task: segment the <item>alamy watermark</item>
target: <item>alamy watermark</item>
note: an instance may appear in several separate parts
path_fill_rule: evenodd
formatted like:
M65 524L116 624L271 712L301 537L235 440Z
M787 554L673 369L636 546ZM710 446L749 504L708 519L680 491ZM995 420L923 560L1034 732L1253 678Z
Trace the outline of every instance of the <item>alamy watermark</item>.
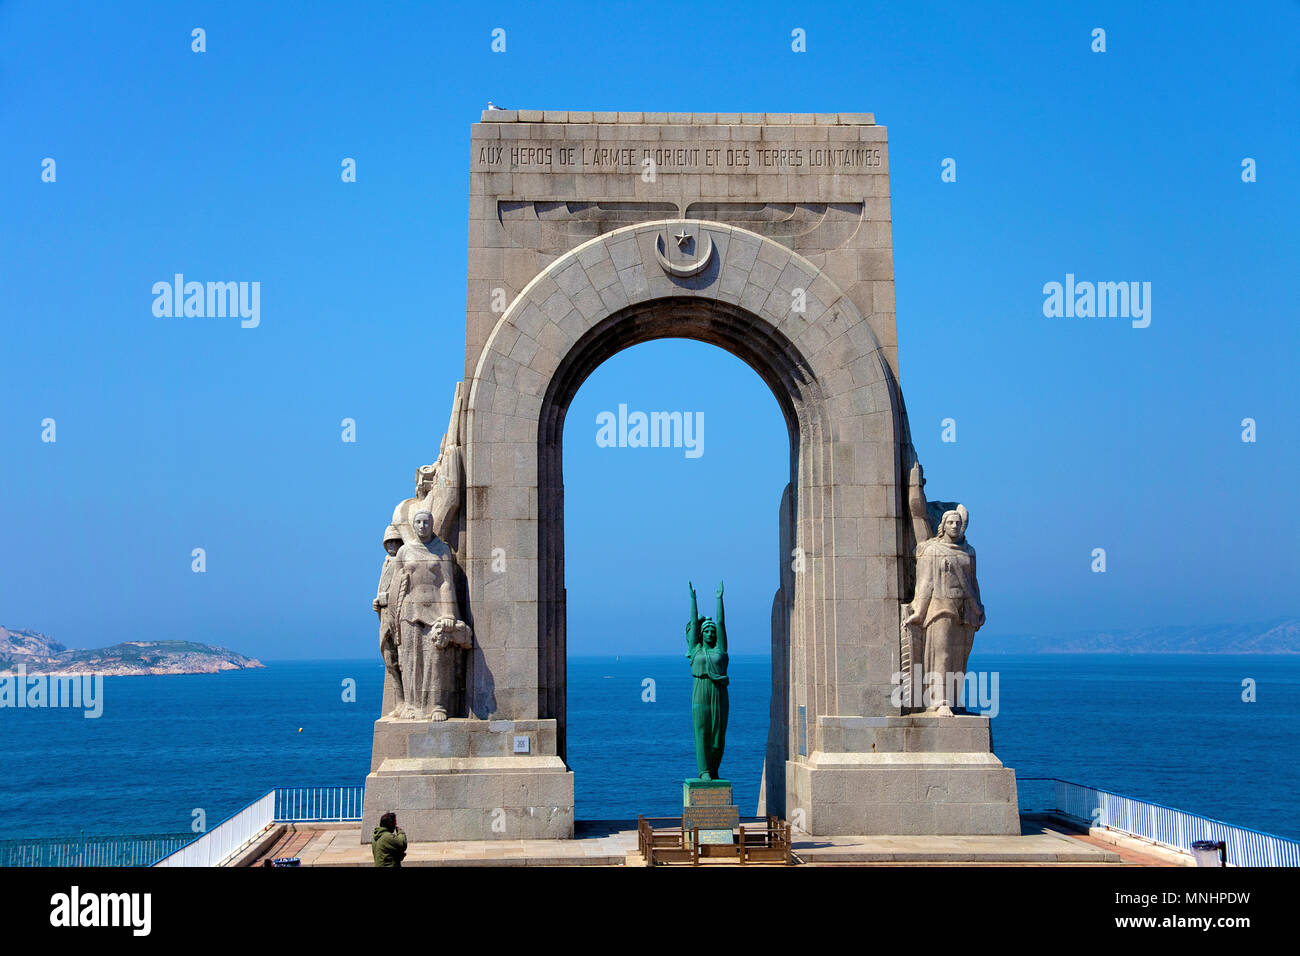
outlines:
M171 282L160 281L153 284L151 291L155 298L151 309L156 317L181 317L212 318L239 317L241 328L256 328L260 323L260 281L201 282L185 281L184 274L176 273Z
M83 708L83 717L88 719L99 718L103 712L103 674L27 674L26 663L19 663L12 674L0 676L0 708Z
M1042 308L1044 317L1092 318L1129 318L1133 328L1147 328L1151 321L1151 282L1125 281L1076 281L1074 273L1067 273L1064 283L1053 281L1046 282L1042 289L1045 298Z
M627 404L619 404L617 413L602 411L596 415L596 443L598 447L641 448L684 448L686 459L700 458L703 453L704 412L628 412Z
M48 923L54 928L129 928L136 937L148 936L151 932L152 895L148 892L82 892L78 885L72 885L68 891L53 894L50 898L51 909Z
M914 664L909 675L899 670L892 675L891 706L899 707L927 708L954 701L957 708L967 708L989 718L996 717L1000 710L1000 673L968 671L939 674L925 674L920 664ZM911 677L905 684L904 677ZM910 696L910 700L904 701L905 696Z

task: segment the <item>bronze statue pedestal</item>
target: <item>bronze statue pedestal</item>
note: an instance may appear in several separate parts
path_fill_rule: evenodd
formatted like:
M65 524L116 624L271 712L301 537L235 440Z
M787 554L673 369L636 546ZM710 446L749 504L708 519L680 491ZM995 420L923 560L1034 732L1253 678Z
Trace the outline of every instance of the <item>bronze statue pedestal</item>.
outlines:
M739 810L733 801L731 781L727 780L704 780L696 778L686 778L683 785L683 828L688 845L691 841L691 833L698 832L700 845L713 844L731 845L739 822Z

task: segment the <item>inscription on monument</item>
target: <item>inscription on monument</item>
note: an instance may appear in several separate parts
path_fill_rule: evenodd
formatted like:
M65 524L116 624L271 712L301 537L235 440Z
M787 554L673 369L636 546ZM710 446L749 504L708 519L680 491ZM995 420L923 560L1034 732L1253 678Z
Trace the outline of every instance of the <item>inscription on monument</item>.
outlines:
M692 789L689 806L699 807L708 806L731 806L732 796L730 787L714 789Z
M739 825L739 812L736 806L696 806L684 808L683 815L683 823L684 829L689 830L696 828L703 830L732 829Z
M511 146L484 144L478 145L476 166L480 171L555 170L601 172L640 172L652 164L657 171L760 172L766 171L817 172L846 169L883 170L882 148L872 145L769 147L747 145L743 147L670 147L641 145L619 146L590 142L570 145L525 145Z

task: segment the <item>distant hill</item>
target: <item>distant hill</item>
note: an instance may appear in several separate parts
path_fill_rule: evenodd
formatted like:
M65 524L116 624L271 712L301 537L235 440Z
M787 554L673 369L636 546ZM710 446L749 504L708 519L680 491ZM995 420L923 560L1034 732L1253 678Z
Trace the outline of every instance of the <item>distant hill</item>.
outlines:
M1271 621L1228 625L1178 625L1097 632L1079 632L1051 635L987 635L982 631L975 636L976 652L1030 654L1037 653L1194 654L1300 654L1300 618L1284 618Z
M14 630L0 626L0 675L14 674L19 664L25 664L27 673L96 673L113 676L173 674L203 674L231 670L263 667L260 661L236 653L228 649L188 641L131 641L105 648L84 650L69 649L45 635L29 630Z

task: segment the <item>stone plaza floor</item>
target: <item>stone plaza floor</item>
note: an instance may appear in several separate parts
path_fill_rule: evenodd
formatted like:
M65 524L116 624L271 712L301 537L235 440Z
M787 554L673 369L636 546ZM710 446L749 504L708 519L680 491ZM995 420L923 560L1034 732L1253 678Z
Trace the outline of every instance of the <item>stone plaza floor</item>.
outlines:
M879 865L1192 866L1191 857L1135 839L1097 830L1085 835L1040 819L1023 819L1021 836L868 836L812 837L795 831L793 842L795 862L802 865ZM638 851L635 821L578 821L574 840L516 840L413 843L408 850L404 866L645 866ZM373 865L370 846L361 843L358 824L287 824L272 832L233 865L258 866L271 859L296 856L304 867L353 867ZM709 861L700 865L735 865L729 862Z

